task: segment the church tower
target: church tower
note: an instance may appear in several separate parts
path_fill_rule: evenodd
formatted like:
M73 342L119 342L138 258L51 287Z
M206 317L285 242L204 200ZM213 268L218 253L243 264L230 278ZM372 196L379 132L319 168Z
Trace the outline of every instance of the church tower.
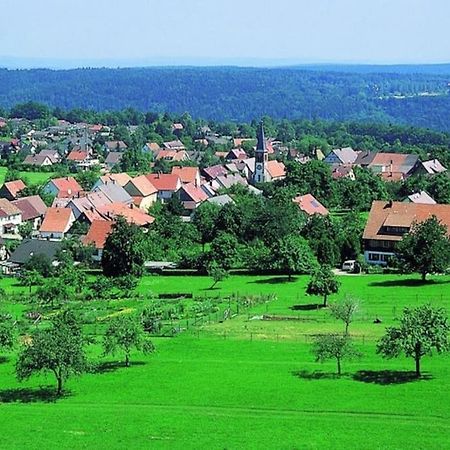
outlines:
M262 121L258 130L257 142L257 146L255 154L255 168L253 176L253 181L256 185L256 183L261 183L266 181L266 165L268 161L268 153L266 147L266 140L265 140L263 123Z

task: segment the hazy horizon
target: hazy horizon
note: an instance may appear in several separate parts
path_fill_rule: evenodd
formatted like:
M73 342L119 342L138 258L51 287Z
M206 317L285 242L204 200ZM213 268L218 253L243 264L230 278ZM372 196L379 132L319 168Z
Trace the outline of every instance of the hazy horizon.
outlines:
M373 0L369 3L358 0L317 0L314 4L306 0L280 0L276 3L252 0L218 0L214 2L203 0L135 0L111 2L104 0L81 0L69 3L52 0L33 2L26 0L3 0L2 11L3 17L20 18L20 32L17 27L17 20L4 21L0 30L1 54L0 65L15 68L47 67L51 68L172 66L191 65L207 66L226 65L251 66L274 66L318 64L371 65L441 64L450 62L450 30L447 23L450 16L450 3L446 0Z

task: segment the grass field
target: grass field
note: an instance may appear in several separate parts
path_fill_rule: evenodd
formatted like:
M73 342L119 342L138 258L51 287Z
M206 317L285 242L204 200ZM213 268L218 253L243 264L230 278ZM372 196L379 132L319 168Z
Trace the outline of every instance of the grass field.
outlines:
M127 370L111 358L101 358L100 335L90 350L90 358L106 362L102 372L71 379L67 384L68 396L53 402L51 395L54 379L43 376L18 385L14 378L14 355L6 356L0 365L1 447L11 449L36 448L178 448L239 449L243 448L370 449L449 449L450 435L450 356L442 356L423 359L424 380L415 381L410 376L414 361L403 358L386 361L375 354L375 340L388 324L394 323L403 306L419 304L428 300L450 309L450 277L435 277L432 283L423 285L410 278L377 275L373 276L342 277L341 295L348 293L362 298L361 311L350 330L364 355L360 360L343 363L344 376L339 379L333 375L335 368L332 362L321 365L314 362L307 336L316 332L342 329L342 325L331 319L327 311L310 305L319 304L321 300L303 295L307 278L301 277L289 284L283 278L234 276L219 284L219 289L210 292L211 279L204 277L145 277L138 288L141 293L191 292L201 295L241 293L277 293L277 300L241 313L234 319L190 329L174 338L154 338L157 352L151 356L133 355L134 365ZM274 321L258 320L263 314L294 317L298 320ZM7 291L17 291L14 280L2 279L0 285ZM27 305L8 304L3 306L17 314ZM373 324L375 316L383 320L382 324ZM111 301L112 308L120 306Z

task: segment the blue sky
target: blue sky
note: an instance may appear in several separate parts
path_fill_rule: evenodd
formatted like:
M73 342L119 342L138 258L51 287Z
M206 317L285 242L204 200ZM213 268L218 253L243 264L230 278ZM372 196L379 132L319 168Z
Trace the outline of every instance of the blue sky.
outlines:
M18 61L33 58L37 61L72 61L79 65L100 63L116 65L150 64L207 64L236 63L244 65L266 63L413 63L450 62L450 0L201 0L0 0L2 23L0 30L0 56L14 58Z

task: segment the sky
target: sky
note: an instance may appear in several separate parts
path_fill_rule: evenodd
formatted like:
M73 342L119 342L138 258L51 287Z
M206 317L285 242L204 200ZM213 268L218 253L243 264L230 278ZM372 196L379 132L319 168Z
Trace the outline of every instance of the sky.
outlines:
M179 65L188 64L209 65L226 64L249 65L271 65L313 63L376 63L381 64L450 62L450 0L120 0L0 0L0 13L3 18L0 30L0 63L21 66L85 66Z

